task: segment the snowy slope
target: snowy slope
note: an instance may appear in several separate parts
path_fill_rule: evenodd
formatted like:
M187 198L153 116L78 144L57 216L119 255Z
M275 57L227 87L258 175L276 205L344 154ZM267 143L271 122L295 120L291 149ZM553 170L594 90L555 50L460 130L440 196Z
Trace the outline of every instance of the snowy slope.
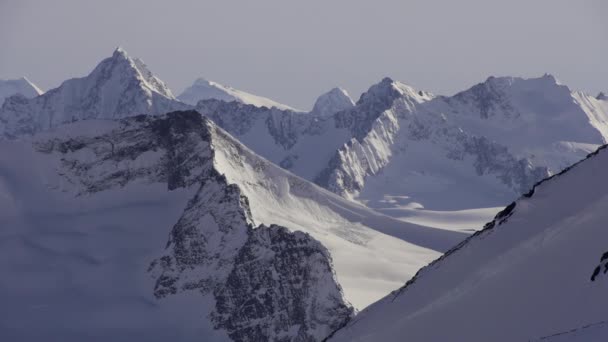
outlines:
M141 115L117 121L89 120L63 125L45 133L0 143L0 272L5 275L0 282L0 317L0 336L10 340L37 340L48 336L63 340L79 340L88 335L104 340L116 340L116 336L148 340L199 340L203 336L210 341L286 338L320 340L348 320L352 312L349 302L359 309L399 286L421 267L459 241L463 234L413 225L390 218L332 194L262 159L196 112L179 112L157 117Z
M20 94L27 98L32 98L42 94L44 92L25 77L21 77L23 78L12 80L0 80L0 107L5 99L16 94Z
M563 173L544 181L500 213L486 227L422 270L402 288L364 310L345 328L337 332L330 341L485 341L572 340L592 340L593 336L605 338L605 320L608 314L608 308L600 298L604 298L608 278L606 272L608 259L605 223L608 218L608 185L601 180L608 169L608 152L604 149Z
M412 209L421 208L443 211L451 211L504 205L522 193L535 182L572 164L607 141L608 115L607 102L570 89L556 81L554 77L547 75L536 79L492 78L452 97L438 97L418 103L398 97L374 120L373 124L339 150L324 173L316 179L317 183L348 198L353 198L381 211L406 219Z
M325 93L318 97L312 109L311 114L321 116L328 116L338 112L344 110L352 108L355 104L349 94L344 89L340 88L334 88L329 91Z
M278 165L308 180L314 180L329 166L337 151L355 136L363 135L382 112L396 97L404 96L414 102L423 101L430 95L419 95L409 87L394 81L395 87L386 82L373 86L358 102L357 109L345 110L330 116L315 115L314 113L299 113L275 109L260 108L239 103L227 103L215 100L200 101L195 110L208 117L258 154Z
M605 142L608 116L608 101L571 90L549 75L537 78L491 77L484 82L451 97L437 96L417 90L387 77L364 93L353 108L341 110L331 115L305 114L211 100L200 102L196 108L260 155L298 175L346 198L358 201L374 209L406 221L430 226L460 230L478 229L494 215L498 208L513 200L539 180L579 160Z
M156 115L179 109L184 109L188 106L176 100L166 85L149 71L144 63L139 59L129 57L123 49L117 48L111 57L105 59L86 77L67 80L57 88L50 90L41 96L31 99L16 97L8 98L0 110L0 136L13 137L22 134L29 134L54 127L62 123L88 119L115 119L145 113Z
M254 95L234 88L201 78L198 78L193 84L193 85L184 90L178 97L179 100L187 104L195 105L202 100L214 99L229 102L235 101L241 103L253 105L257 107L262 107L271 108L275 107L282 110L288 110L297 111L296 109L261 96Z
M306 179L311 180L326 167L336 150L350 139L351 133L347 127L337 125L333 117L321 117L303 113L282 110L275 108L270 109L257 107L236 102L226 102L215 100L208 100L197 103L196 110L211 119L224 129L258 154L278 165Z

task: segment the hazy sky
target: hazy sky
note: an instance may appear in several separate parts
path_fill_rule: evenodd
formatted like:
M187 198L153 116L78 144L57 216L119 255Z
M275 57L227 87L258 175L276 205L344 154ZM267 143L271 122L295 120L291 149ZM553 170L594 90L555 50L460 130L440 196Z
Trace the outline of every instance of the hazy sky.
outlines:
M67 78L85 76L102 59L110 55L116 46L123 46L130 55L139 57L178 94L197 77L203 77L271 98L302 109L309 109L317 95L335 86L343 86L355 97L386 75L418 88L441 94L450 94L468 87L493 75L538 76L548 71L573 88L595 93L608 88L608 1L604 0L423 0L348 0L221 0L157 1L102 0L0 0L0 78L14 78L25 75L44 89L56 87Z

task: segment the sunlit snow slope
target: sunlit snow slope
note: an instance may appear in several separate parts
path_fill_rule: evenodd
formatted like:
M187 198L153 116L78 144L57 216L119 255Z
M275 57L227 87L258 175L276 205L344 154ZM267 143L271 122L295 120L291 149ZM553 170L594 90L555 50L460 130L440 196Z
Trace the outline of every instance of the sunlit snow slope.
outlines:
M545 181L501 212L486 227L433 263L419 271L417 275L402 288L364 310L345 328L337 332L331 341L518 341L540 340L545 337L550 341L573 340L593 340L593 336L603 336L608 309L604 301L608 279L608 252L606 223L608 218L608 184L602 180L608 168L608 153L605 148L563 173Z
M257 107L264 107L269 108L276 107L277 109L298 111L291 107L277 102L267 98L255 95L227 86L201 78L198 78L193 84L193 85L184 90L178 97L179 100L191 105L195 105L202 100L215 99L228 102L236 101L241 103L253 105Z

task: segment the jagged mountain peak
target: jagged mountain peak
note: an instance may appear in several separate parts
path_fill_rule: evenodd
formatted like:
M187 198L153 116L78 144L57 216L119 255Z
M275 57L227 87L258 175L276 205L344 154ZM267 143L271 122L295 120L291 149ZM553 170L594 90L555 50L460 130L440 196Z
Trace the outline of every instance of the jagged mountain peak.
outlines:
M141 59L129 57L124 49L118 47L111 56L102 60L86 77L70 79L64 82L57 88L53 89L38 97L25 101L21 99L7 100L0 111L0 135L9 138L24 134L30 134L51 128L63 123L88 119L116 119L141 114L157 115L175 110L186 109L188 106L176 100L167 85L153 74Z
M383 103L386 105L390 104L394 100L399 97L404 97L416 103L422 103L430 100L434 97L431 93L418 90L401 82L393 80L389 77L385 77L378 83L370 87L366 92L362 94L360 98L357 102L357 105L361 105L367 102L376 103Z
M104 78L112 74L118 74L124 78L132 78L142 86L174 101L175 97L167 85L150 71L142 59L130 57L126 50L119 46L113 53L112 56L105 59L100 63L88 77L92 79L99 78Z
M354 102L350 96L347 91L339 87L335 87L318 97L311 112L313 115L328 116L340 111L354 107Z
M597 96L596 97L597 100L601 100L603 101L608 100L608 96L603 92L599 92Z

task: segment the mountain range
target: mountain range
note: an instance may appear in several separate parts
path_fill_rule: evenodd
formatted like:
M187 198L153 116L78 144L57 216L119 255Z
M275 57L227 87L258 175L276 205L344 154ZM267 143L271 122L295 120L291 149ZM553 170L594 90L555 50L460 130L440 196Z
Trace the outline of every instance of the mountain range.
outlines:
M177 97L143 62L119 48L84 77L71 79L44 93L11 91L0 109L0 227L0 271L6 276L0 283L0 336L9 340L38 340L50 337L67 340L132 338L153 341L179 340L242 341L401 340L447 340L455 336L470 340L507 340L557 338L564 330L580 337L604 332L602 306L590 299L599 296L606 259L600 246L603 196L604 151L594 152L608 140L608 98L571 90L549 74L538 78L494 77L452 96L440 96L385 77L353 101L345 90L337 87L320 96L309 113L201 78ZM517 313L533 302L537 306L533 321ZM568 250L579 251L582 245L589 249L575 257ZM496 307L505 309L499 315L487 316ZM562 298L550 303L550 295ZM548 292L547 281L556 287Z

